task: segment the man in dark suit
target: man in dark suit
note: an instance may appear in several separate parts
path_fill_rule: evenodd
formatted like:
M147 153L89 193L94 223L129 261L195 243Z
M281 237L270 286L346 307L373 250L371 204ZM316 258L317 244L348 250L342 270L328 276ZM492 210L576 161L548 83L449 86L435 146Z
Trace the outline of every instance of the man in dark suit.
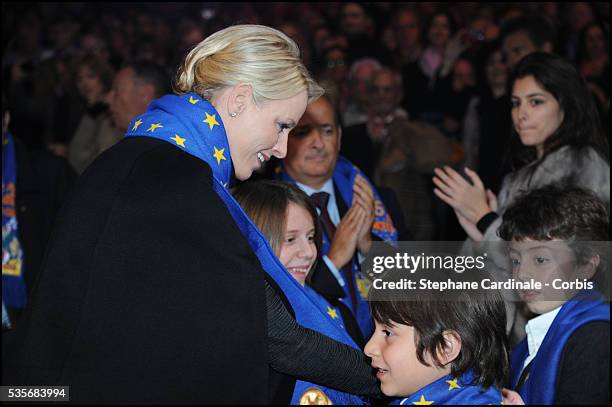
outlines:
M351 166L350 162L339 155L341 140L341 130L337 116L332 104L327 97L323 96L310 104L294 130L290 133L287 155L280 170L280 178L295 182L297 186L313 198L313 203L317 206L327 243L323 250L323 261L327 268L323 269L319 268L313 276L311 286L323 294L335 291L343 294L342 300L351 310L355 316L365 339L373 332L366 300L368 284L367 276L362 275L358 266L370 249L373 240L383 240L372 233L375 222L376 213L384 211L390 215L387 219L395 234L395 239L405 239L406 235L402 217L394 195L388 191L376 191L370 182L361 174L355 176L352 185L339 185L337 174L338 166ZM352 195L352 201L345 198Z

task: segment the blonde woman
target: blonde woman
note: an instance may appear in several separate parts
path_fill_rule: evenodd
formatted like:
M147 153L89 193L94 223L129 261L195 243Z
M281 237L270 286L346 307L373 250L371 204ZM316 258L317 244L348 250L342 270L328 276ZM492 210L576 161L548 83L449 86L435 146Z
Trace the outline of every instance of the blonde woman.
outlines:
M279 355L291 356L292 332L301 329L312 335L316 332L292 325L287 310L266 286L264 279L291 298L300 285L284 278L264 240L227 191L236 178L243 181L272 157L285 157L288 133L300 119L308 103L323 93L303 66L296 44L281 32L264 26L238 25L214 33L191 50L180 68L175 85L176 95L166 95L153 102L144 114L133 119L123 141L105 152L85 171L58 219L24 330L14 339L23 345L5 366L4 384L35 385L70 385L70 401L110 403L267 403L282 400L283 377L271 373L270 366L278 370L294 367L295 360L283 360ZM331 365L330 348L351 349L320 335L333 344L310 356L308 373L317 374ZM309 328L308 313L289 304L298 322ZM354 379L330 377L330 386L356 385ZM355 370L369 372L365 361L353 359ZM330 330L323 333L347 344L340 333ZM361 389L376 383L362 373ZM304 371L283 371L296 376ZM266 311L280 318L266 317ZM279 320L289 324L279 328Z

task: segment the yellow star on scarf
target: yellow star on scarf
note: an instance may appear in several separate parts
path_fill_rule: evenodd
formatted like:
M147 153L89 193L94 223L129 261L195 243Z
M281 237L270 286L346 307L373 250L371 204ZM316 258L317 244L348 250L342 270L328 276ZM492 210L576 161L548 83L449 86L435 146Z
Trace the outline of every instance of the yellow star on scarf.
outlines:
M195 99L191 96L190 95L189 101L191 104L195 104L199 102L200 101L199 99Z
M336 309L332 308L329 306L328 305L328 310L327 314L333 319L338 318Z
M186 147L184 144L184 143L186 140L185 138L181 138L178 134L175 134L175 135L171 140L175 141L177 145L185 148Z
M152 123L147 131L153 132L158 128L159 128L163 127L161 123Z
M202 121L209 124L210 131L211 130L212 130L214 126L215 125L219 125L219 124L216 120L216 116L214 113L212 116L205 112L206 116L206 119Z
M449 391L453 389L458 389L462 387L457 384L457 378L453 379L455 380L448 380L445 382L449 384L448 392Z
M424 397L424 395L422 395L420 400L417 402L412 402L413 405L429 405L433 404L433 401L426 401Z
M140 118L139 120L135 122L133 128L132 126L132 131L138 130L136 129L142 124L142 120Z
M224 183L223 186L226 190L228 186L228 183Z
M218 150L215 146L214 148L215 152L213 155L217 160L219 166L221 160L226 160L226 159L223 154L225 149Z

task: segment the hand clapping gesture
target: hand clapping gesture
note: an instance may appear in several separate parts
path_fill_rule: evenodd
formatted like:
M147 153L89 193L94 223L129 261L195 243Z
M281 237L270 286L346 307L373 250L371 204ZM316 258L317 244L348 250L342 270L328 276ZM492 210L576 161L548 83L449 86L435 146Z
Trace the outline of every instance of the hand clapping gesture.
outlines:
M433 183L438 187L434 189L434 193L442 200L453 208L461 225L469 236L476 241L482 240L482 234L476 227L476 223L486 214L497 209L497 203L495 195L490 190L486 190L482 182L477 173L466 167L465 171L473 183L470 183L452 168L446 166L442 169L436 168L434 171Z
M366 180L362 176L357 176L353 188L353 204L338 224L331 245L330 249L327 255L337 268L341 268L349 262L355 254L355 250L358 249L364 254L368 252L371 246L371 229L374 218L374 192Z
M357 176L353 188L353 207L357 205L364 211L365 216L363 220L359 231L357 244L360 251L363 254L367 253L371 246L371 230L375 215L375 200L373 190L367 181L361 176Z

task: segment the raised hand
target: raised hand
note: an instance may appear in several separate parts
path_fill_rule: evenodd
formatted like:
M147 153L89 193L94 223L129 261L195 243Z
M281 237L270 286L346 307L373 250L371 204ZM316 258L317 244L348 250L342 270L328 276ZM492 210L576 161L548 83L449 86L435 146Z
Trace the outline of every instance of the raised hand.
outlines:
M478 242L483 240L483 235L478 229L475 224L469 221L456 210L454 211L460 224L468 236L473 240Z
M361 176L356 176L353 188L353 206L358 205L363 209L365 216L359 230L357 244L358 248L363 255L368 252L371 246L371 230L375 215L375 201L374 192L369 183Z
M446 166L442 169L436 168L434 171L435 175L433 181L437 188L434 188L434 192L439 198L452 207L468 221L475 224L486 214L492 211L488 203L487 195L484 186L477 173L467 168L465 169L473 184L471 184L452 168Z
M359 232L365 219L366 213L360 205L355 205L350 208L337 226L327 256L339 270L350 261L354 255L357 247L357 241L359 236Z

